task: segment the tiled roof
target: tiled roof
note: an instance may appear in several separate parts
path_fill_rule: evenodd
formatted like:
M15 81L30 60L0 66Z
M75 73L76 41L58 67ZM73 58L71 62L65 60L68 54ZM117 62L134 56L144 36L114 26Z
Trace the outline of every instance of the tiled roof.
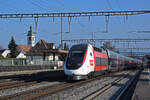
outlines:
M47 43L46 41L42 40L41 40L32 48L35 49L40 50L53 49L53 46L55 46L54 43Z
M18 48L25 52L28 52L31 48L31 46L25 45L18 45Z

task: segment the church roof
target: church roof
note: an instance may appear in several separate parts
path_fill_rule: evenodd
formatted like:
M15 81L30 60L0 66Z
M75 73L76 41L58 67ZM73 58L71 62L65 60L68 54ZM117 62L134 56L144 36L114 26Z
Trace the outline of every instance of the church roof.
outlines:
M40 40L33 48L34 49L42 50L49 49L53 49L53 45L54 46L56 45L53 43L48 43L44 40Z
M44 40L40 40L35 46L31 48L31 50L26 54L28 55L32 56L30 55L34 56L37 55L35 56L40 56L44 54L47 55L51 54L52 53L63 54L67 54L68 52L64 50L62 50L56 49L55 44L53 43L48 43Z
M25 52L28 52L31 48L31 46L25 45L18 45L18 48Z

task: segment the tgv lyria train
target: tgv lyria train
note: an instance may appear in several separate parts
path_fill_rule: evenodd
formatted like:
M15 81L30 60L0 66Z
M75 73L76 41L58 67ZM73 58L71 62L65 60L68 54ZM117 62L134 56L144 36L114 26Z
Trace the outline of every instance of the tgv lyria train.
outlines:
M68 79L75 80L87 79L87 78L99 75L105 72L110 71L117 71L129 68L134 68L142 66L142 61L140 60L135 59L128 57L126 57L117 53L111 51L107 49L94 47L90 44L76 44L78 45L73 45L70 49L68 54L67 57L64 67L64 72L68 77Z

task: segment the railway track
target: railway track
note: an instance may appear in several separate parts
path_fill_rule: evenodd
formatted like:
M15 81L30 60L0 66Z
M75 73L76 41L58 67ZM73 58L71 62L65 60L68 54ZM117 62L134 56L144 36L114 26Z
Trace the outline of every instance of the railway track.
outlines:
M0 100L5 100L14 98L19 97L23 97L28 96L34 93L38 92L42 93L40 91L44 90L45 89L51 89L56 87L57 86L63 85L64 87L67 83L66 82L62 82L62 83L55 84L41 87L39 88L34 89L21 92L10 95L0 97Z
M36 84L41 81L43 81L43 79L48 79L48 76L44 77L36 77L32 76L28 79L29 76L26 77L22 76L20 78L16 78L15 76L15 78L7 79L1 79L0 82L1 80L0 87L0 92L2 90L14 88L19 88L20 87L32 85ZM6 81L2 83L3 80L4 80Z
M9 76L6 80L6 78L2 79L0 79L1 83L0 81L0 100L1 100L1 97L6 97L2 95L8 95L4 93L6 92L4 91L8 91L11 90L9 91L20 89L23 87L25 88L26 87L31 87L35 85L45 84L49 81L50 81L48 77L49 76L42 76L40 77L35 75L31 76L31 77L27 75L27 77L25 76L26 77L22 76L18 77L14 76L16 77L10 77L9 79Z
M0 90L8 89L18 87L31 85L36 84L38 80L40 80L40 78L38 79L34 79L26 81L19 81L9 80L3 83L0 83Z
M34 82L18 82L11 84L6 84L5 86L1 87L0 86L0 90L8 89L13 88L24 86L26 86L33 85L37 83L37 81L32 81Z
M63 82L55 84L53 84L49 85L36 88L28 90L27 90L20 92L15 93L8 95L2 96L1 95L0 100L32 100L41 98L42 99L43 97L53 95L51 94L64 93L60 91L62 91L73 88L79 87L87 83L93 82L94 81L99 80L105 77L106 77L110 76L109 77L113 76L114 73L110 73L105 75L100 76L87 80L75 82L72 83L71 81L71 83ZM126 77L127 74L131 72L126 72L128 73L123 73L126 75L116 79L110 84L107 84L107 85L100 89L101 93L103 93L110 88L112 87L110 86L114 85L112 84L118 82L122 80L123 80L124 77ZM89 100L86 98L88 97L84 98L85 100Z
M51 90L47 91L37 94L27 97L29 98L25 98L22 100L31 100L36 99L41 97L42 99L42 97L47 95L51 95L55 93L60 92L64 90L65 90L75 87L79 87L84 84L94 81L95 81L108 76L110 76L114 73L109 74L100 76L98 76L98 77L87 80L77 82L75 83L65 85L67 86L62 86L58 88L59 87L55 88L53 89L55 90Z
M139 71L133 76L135 77L132 77L129 81L124 87L120 88L118 92L117 91L117 95L111 97L111 100L126 100L130 98L132 94L132 93L128 91L134 91L133 90L133 86L135 86L137 79L138 78L141 71ZM85 100L93 100L97 98L98 99L97 97L105 93L105 91L109 91L109 89L113 88L114 84L117 84L118 83L128 76L129 75L124 75L124 76L115 80L111 83L108 84L101 88L97 90L93 93L92 93L86 97L82 99ZM131 89L132 87L132 90Z
M9 81L5 81L7 82L0 83L0 87L8 86L16 84L23 83L23 81L15 81L11 80Z
M81 85L86 84L86 83L94 81L102 78L105 77L110 76L108 75L101 75L103 76L98 76L98 77L86 80L73 83L70 84L69 82L66 86L57 87L51 90L47 91L37 94L34 95L23 99L21 100L33 100L39 98L43 96L50 95L58 92L62 92L61 91L69 89L73 87L77 87Z
M9 79L0 79L0 83L8 82L12 80Z
M18 97L17 98L25 100L30 100L43 96L49 94L47 95L53 94L57 92L59 92L69 88L83 84L89 82L99 79L105 76L105 77L109 75L104 75L102 76L101 76L87 80L77 82L73 83L71 83L63 82L59 84L55 84L51 85L38 88L30 90L17 93L10 95L0 97L0 100L5 100L14 98ZM29 98L24 98L27 97Z

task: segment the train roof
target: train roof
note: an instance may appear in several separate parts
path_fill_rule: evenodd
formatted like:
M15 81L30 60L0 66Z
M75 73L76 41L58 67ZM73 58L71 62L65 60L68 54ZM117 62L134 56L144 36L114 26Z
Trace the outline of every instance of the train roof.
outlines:
M75 44L77 45L73 45L70 49L71 50L86 50L88 45L89 44Z

